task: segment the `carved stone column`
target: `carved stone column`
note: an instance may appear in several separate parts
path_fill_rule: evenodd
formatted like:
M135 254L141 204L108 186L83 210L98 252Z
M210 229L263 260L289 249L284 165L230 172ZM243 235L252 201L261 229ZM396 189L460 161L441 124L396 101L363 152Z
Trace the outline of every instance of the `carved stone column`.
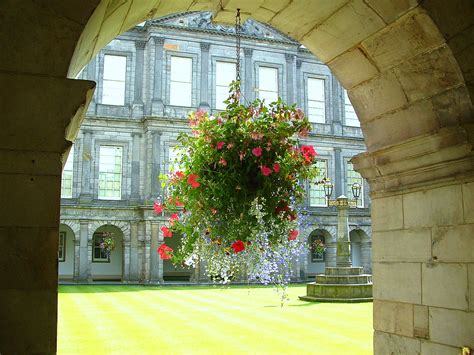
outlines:
M88 248L89 244L89 220L80 220L80 237L79 244L80 242L79 253L79 281L84 282L89 281L90 277L90 273L89 252Z
M303 79L301 74L302 60L298 59L296 61L296 94L297 106L303 109L305 106L303 101L305 96L304 94L303 96L303 90L302 85Z
M250 102L254 100L255 99L255 95L253 89L253 70L252 65L253 65L252 61L253 49L249 48L244 48L244 57L245 73L244 86L243 90L244 94L244 100L248 102Z
M79 238L74 238L73 242L74 244L74 262L73 277L73 281L76 282L80 281L80 235Z
M287 53L285 54L286 64L286 75L287 95L286 102L290 105L294 103L296 103L294 95L294 77L295 55L293 54Z
M132 118L139 118L143 117L144 113L143 92L144 57L144 53L147 42L145 41L135 41L136 51L135 71L134 90L134 99L132 105Z
M163 46L166 39L159 37L153 37L155 45L155 57L153 73L153 95L151 107L151 116L163 116L164 109L163 98L162 84L163 78Z
M210 109L209 101L209 94L210 90L209 83L209 57L210 43L200 43L201 51L201 75L200 96L200 100L199 109L207 111Z
M131 189L130 202L136 204L141 201L139 187L140 189L140 144L141 134L136 132L132 132L132 158L131 185Z

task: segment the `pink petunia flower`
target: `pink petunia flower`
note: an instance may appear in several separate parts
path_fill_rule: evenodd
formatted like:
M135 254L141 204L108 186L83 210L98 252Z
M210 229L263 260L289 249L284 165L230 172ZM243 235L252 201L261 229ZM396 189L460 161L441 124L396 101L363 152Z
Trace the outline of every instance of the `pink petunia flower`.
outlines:
M227 161L225 159L221 158L219 161L219 165L220 164L223 166L227 166Z
M252 154L257 157L260 157L262 154L262 148L258 147L253 149L252 150Z
M271 174L272 173L272 169L267 167L263 165L263 166L260 167L261 171L264 176L267 176Z
M280 169L280 165L277 163L276 162L273 166L273 170L275 173L279 173Z
M154 210L155 213L158 214L162 213L164 210L164 205L161 203L157 203L155 202L153 206Z
M224 146L225 144L225 142L221 141L219 143L218 141L216 148L217 146L217 150L221 150Z
M164 226L163 227L162 225L161 230L163 233L163 237L167 238L168 237L172 237L172 232L168 227Z

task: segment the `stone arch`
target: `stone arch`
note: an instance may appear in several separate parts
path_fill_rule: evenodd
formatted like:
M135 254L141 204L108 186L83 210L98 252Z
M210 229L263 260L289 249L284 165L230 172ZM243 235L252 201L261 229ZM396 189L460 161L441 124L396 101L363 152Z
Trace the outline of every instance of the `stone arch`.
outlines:
M60 223L65 225L69 227L74 234L74 237L76 241L79 241L80 239L80 223L76 222L78 221L68 220L61 220Z
M464 304L467 288L433 289L421 280L420 270L432 276L436 286L443 283L443 268L449 269L441 257L438 268L421 268L432 255L429 243L422 248L416 242L427 239L418 231L423 228L437 230L439 225L463 239L460 225L469 225L474 221L472 199L474 194L472 108L474 81L472 77L474 12L471 0L431 1L354 0L350 1L276 2L258 0L253 2L242 2L242 12L292 35L330 66L347 89L360 118L369 153L353 158L354 166L369 181L373 199L373 226L376 234L374 249L379 253L374 280L379 285L373 293L378 308L385 318L398 319L393 302L399 302L408 312L418 305L438 306L439 312L433 313L428 309L419 323L440 329L451 319L450 326L463 327L463 319L458 314L472 307ZM7 55L0 65L5 90L4 101L9 104L1 142L9 157L21 157L23 163L11 169L10 158L6 159L6 166L21 178L33 176L50 176L57 180L61 168L37 163L32 171L30 163L40 152L56 159L71 145L64 141L64 127L67 141L73 141L94 86L91 82L65 80L66 76L74 77L101 47L118 34L144 19L179 11L215 10L217 20L232 22L235 8L234 1L155 1L151 2L94 0L64 7L60 2L26 2L19 9L16 1L8 1L2 9L9 14L0 25L2 49ZM54 297L45 298L21 283L11 294L5 293L6 301L25 295L24 309L8 319L11 323L4 339L14 339L25 323L31 323L32 334L25 339L35 339L35 343L9 344L5 352L55 352L56 301ZM408 346L441 351L447 345L459 347L468 343L472 346L471 332L453 331L454 337L427 327L415 331L402 322L385 329L375 314L375 353L400 352ZM39 219L57 220L59 205L46 213L39 209L32 212L33 222L24 217L24 205L59 197L59 184L47 191L35 183L19 187L19 194L5 194L16 227L37 225ZM390 239L402 239L407 246L421 249L409 262L390 247ZM11 31L12 28L27 28L35 26L35 41L31 41L26 31ZM467 268L455 244L451 241L452 255ZM457 306L443 301L460 299ZM42 113L43 120L32 119L38 112ZM430 338L421 344L419 334ZM24 196L23 204L16 203L18 196ZM46 310L39 316L32 310ZM41 96L48 99L40 101L32 99ZM449 293L438 298L440 291ZM408 238L413 233L421 238Z
M88 240L90 241L92 237L92 234L99 228L104 225L109 225L117 227L123 234L123 239L124 243L129 242L130 242L130 238L131 234L130 229L130 223L126 221L120 221L102 220L98 220L96 221L92 221L89 226L89 233Z

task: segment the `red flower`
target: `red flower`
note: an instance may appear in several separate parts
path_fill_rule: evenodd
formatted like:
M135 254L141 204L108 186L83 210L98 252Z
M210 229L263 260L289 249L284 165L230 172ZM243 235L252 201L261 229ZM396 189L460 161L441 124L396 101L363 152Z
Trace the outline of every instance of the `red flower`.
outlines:
M297 230L292 230L289 235L288 240L296 240L297 237L299 233Z
M172 254L174 250L166 245L167 244L162 244L157 250L158 254L159 254L161 259L166 260L167 260L171 259L172 255L171 252Z
M273 166L273 170L275 173L279 173L280 169L280 165L277 163L276 162Z
M245 249L245 245L244 244L241 240L238 240L231 245L231 246L235 253L237 253L241 252Z
M161 203L157 203L155 202L153 206L154 210L155 213L158 214L162 213L164 210L164 205Z
M227 166L227 161L225 159L221 158L219 161L219 165L220 164L223 166Z
M252 154L257 157L260 157L262 154L262 148L258 147L253 149L252 150Z
M164 226L163 227L162 225L161 230L163 233L163 237L172 237L172 232L168 227Z
M199 176L195 174L190 174L188 178L188 183L193 189L199 187L200 185L200 183L195 180L199 177Z
M182 179L183 179L185 175L184 174L184 173L180 171L176 171L178 172L175 172L176 177L181 180Z
M180 201L180 200L177 196L175 199L175 205L178 207L184 207L184 203Z
M304 159L309 163L312 161L317 154L313 146L302 146L300 150L301 150L301 153Z
M225 143L226 142L221 141L217 143L217 150L220 150L224 147Z
M179 220L179 218L178 214L175 213L171 215L169 219L170 222L173 223L174 223L174 222Z
M261 171L264 176L267 176L271 174L272 173L272 169L269 168L265 166L261 166L260 169L261 167Z

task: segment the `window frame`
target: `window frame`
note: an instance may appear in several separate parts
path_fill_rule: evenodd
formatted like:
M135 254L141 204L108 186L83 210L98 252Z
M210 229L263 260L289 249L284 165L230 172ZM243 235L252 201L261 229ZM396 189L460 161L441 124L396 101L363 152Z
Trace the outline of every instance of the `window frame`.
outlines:
M344 115L344 125L350 127L355 127L360 128L360 121L350 100L347 93L347 90L343 88L342 98L343 103L342 103ZM357 125L349 124L348 125L347 111L348 113L347 106L350 106L355 117L355 119L351 118L350 117L350 121L357 121ZM346 96L349 101L349 104L346 103Z
M197 55L193 55L189 53L180 52L172 51L173 52L166 51L166 58L169 68L167 75L167 99L168 105L175 107L195 107L196 97L197 71ZM190 90L191 88L190 97L190 106L172 103L171 93L172 81L172 57L182 58L186 59L191 60L191 73ZM179 82L178 80L174 82Z
M76 163L75 154L75 144L73 144L71 148L67 159L62 172L61 177L61 198L64 199L69 199L73 198L74 194L74 178L76 174L74 172L74 167ZM65 172L70 173L71 177L70 178L71 187L70 188L70 194L65 196L64 191L64 186L65 178L64 180ZM68 163L71 164L71 170L66 170Z
M132 55L130 52L126 52L107 50L102 51L99 59L100 81L100 104L108 106L121 107L127 106L129 104L130 76L130 70ZM125 70L124 89L124 93L123 104L107 103L104 102L104 81L109 79L105 79L104 75L105 71L105 57L108 56L125 57Z
M66 242L67 232L63 231L61 231L59 232L58 251L58 262L65 262L66 260ZM63 252L60 254L61 250Z
M226 109L225 104L224 104L223 108L218 108L217 87L218 89L217 78L217 69L218 63L233 64L236 70L236 64L235 60L229 60L228 58L220 57L215 57L217 58L213 58L213 73L215 73L216 74L212 76L213 78L213 86L214 90L213 94L213 106L215 110L222 111ZM241 69L241 74L245 75Z
M304 91L305 109L306 115L308 119L311 124L327 124L329 120L328 121L329 113L329 109L330 105L328 105L329 99L329 77L325 75L321 75L310 73L305 73L304 78ZM309 102L317 100L310 100L309 95L309 80L322 80L324 87L323 93L324 91L324 118L323 122L319 122L311 121L311 118L309 114Z
M307 182L309 183L308 190L308 203L309 207L314 208L322 207L326 207L328 206L327 201L327 197L324 195L324 200L324 204L312 204L311 192L313 189L311 188L312 182ZM321 161L325 162L326 166L326 173L323 177L323 175L319 175L317 179L321 179L325 177L329 177L329 158L327 157L316 158L317 161ZM324 194L324 189L321 185L320 188L322 189L323 193Z
M93 234L92 245L92 262L95 263L110 263L110 254L105 253L103 249L98 246L97 247L97 242L98 238L102 238L104 237L102 232L96 232ZM101 258L103 257L96 258L95 254L96 248L100 249L100 256L104 255L107 257Z
M353 168L353 164L348 161L352 158L348 158L344 159L344 168L345 180L344 178L345 184L345 189L346 197L347 195L350 199L354 198L352 194L351 188L353 183L358 182L360 183L361 187L360 197L359 197L358 201L357 208L365 208L365 203L364 192L365 194L364 178L358 173L353 169L352 170L352 171L360 176L360 181L353 181L350 185L349 182L349 166L350 164Z
M286 86L283 80L283 77L285 68L284 64L276 63L261 61L253 61L254 67L254 75L255 79L254 81L255 87L254 85L255 91L255 98L260 98L260 78L259 67L266 67L274 69L277 69L277 82L278 86L277 97L282 99L284 102L286 99ZM269 104L268 102L265 104ZM283 60L284 62L284 57Z
M97 142L97 175L97 199L104 201L119 201L124 199L124 184L124 180L125 161L125 157L127 152L124 146L120 144L115 144L111 142L101 143ZM107 147L120 148L122 153L121 160L120 185L120 197L111 197L101 196L100 182L101 170L101 147Z
M312 248L313 243L317 240L322 240L322 241L325 246L326 242L326 239L324 235L323 236L321 232L316 232L315 234L311 233L309 238L310 240L310 248L311 262L314 263L321 262L325 262L326 258L326 253L325 251L323 252L321 257L319 258L316 257L317 254L315 252L313 246Z

